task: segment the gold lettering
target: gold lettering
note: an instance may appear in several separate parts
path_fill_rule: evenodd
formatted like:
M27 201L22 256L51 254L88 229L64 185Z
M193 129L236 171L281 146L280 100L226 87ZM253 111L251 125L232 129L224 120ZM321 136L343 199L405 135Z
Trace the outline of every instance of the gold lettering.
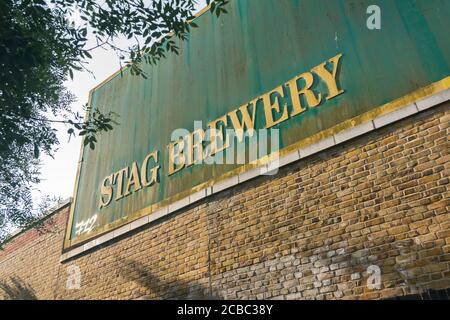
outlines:
M322 80L324 80L328 88L329 93L326 99L329 100L343 93L345 91L338 88L337 79L336 79L340 61L342 54L340 54L312 69ZM331 73L325 68L328 61L332 65L333 69Z
M185 158L183 154L183 150L185 144L183 139L181 139L177 142L175 142L168 145L169 151L169 161L168 176L172 175L181 170L185 167Z
M248 134L251 138L254 134L256 110L257 108L257 103L260 99L259 97L251 102L229 113L229 116L231 120L237 136L239 142L242 142L244 135L244 128L248 128L247 129ZM248 109L249 104L253 106L252 115L250 118ZM238 112L239 110L242 116L242 121L239 121Z
M203 129L198 129L175 142L168 145L169 157L168 176L172 175L186 167L202 162L206 158L214 155L230 147L230 136L226 134L229 118L234 129L239 142L243 142L246 132L250 138L255 134L256 118L258 103L262 100L266 122L266 128L270 128L287 120L291 117L305 112L310 108L319 106L323 99L329 100L345 92L338 85L338 75L342 54L338 54L334 57L313 68L310 72L303 73L283 85L279 86L246 104L213 121L208 124L209 133ZM114 195L114 185L117 185L116 201L145 187L149 187L158 182L158 173L161 168L158 164L158 150L147 155L144 159L140 173L138 163L133 162L130 173L128 167L120 170L104 179L100 189L101 196L99 205L100 209L109 205ZM327 86L328 94L318 93L313 90L314 82L316 74ZM292 110L289 110L285 92L289 90L292 103ZM205 137L210 140L209 150L204 147ZM149 168L149 163L152 158L156 164ZM124 191L124 180L128 178ZM151 169L150 178L147 174ZM130 190L133 185L135 190Z
M280 113L280 98L284 98L283 86L280 86L268 93L267 93L262 96L263 101L266 120L266 128L270 128L274 126L287 120L289 117L286 102L283 106L283 110L282 115L278 120L274 120L272 111L274 110L278 113ZM275 101L272 103L271 99L272 95L275 95Z
M210 149L210 153L209 155L211 156L226 149L230 146L228 136L224 139L223 130L223 128L227 126L228 121L227 119L227 115L226 115L213 121L208 124L210 135L210 142L211 140ZM222 125L218 129L218 124L222 121ZM221 148L219 144L219 143L219 139L222 144Z
M117 201L123 198L124 197L123 192L123 183L124 177L128 175L128 167L127 167L125 168L124 168L115 173L113 177L113 184L116 184L117 181L117 187L118 185L117 191L117 195L115 200Z
M151 170L151 177L149 181L147 178L147 174L148 164L149 160L153 158L153 159L157 164L158 160L158 151L153 152L148 155L147 155L143 162L141 172L141 181L143 186L145 187L149 187L156 183L158 179L158 171L160 167L160 166L153 167Z
M99 209L101 209L109 205L112 199L112 194L113 192L111 184L112 184L113 176L112 174L104 179L102 183L100 192L101 194L100 198L100 202ZM107 196L107 200L105 202L103 196ZM108 180L110 185L108 186L107 187L106 183Z
M311 89L314 81L314 77L311 73L307 72L302 74L299 76L289 81L287 85L288 85L290 90L292 102L293 110L291 116L297 115L306 111L306 108L302 106L300 98L301 95L304 95L306 100L309 107L315 107L319 105L322 98L320 93L317 98L314 93ZM305 79L305 87L299 91L297 81L300 79Z
M126 186L125 192L124 196L127 196L131 194L130 189L130 187L134 185L135 186L134 191L137 191L141 189L142 187L140 180L138 167L136 162L133 162L127 185Z

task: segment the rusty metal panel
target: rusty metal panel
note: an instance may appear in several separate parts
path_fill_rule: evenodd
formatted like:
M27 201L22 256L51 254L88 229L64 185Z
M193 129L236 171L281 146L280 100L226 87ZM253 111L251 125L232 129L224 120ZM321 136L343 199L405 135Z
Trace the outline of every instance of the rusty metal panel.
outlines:
M314 74L313 90L323 98L318 106L313 107L302 97L306 110L273 127L280 131L280 146L282 152L302 143L306 144L326 130L336 130L356 124L355 119L367 119L383 112L379 106L398 106L448 86L450 71L450 42L447 34L450 29L450 2L446 0L414 0L380 1L381 13L381 30L368 30L366 23L368 16L366 11L372 0L235 0L230 3L227 14L218 19L209 14L204 14L198 18L199 28L193 31L186 42L180 43L181 51L179 55L170 55L155 67L145 66L149 79L133 76L125 71L122 76L118 73L92 91L90 104L95 108L118 113L120 125L110 133L102 135L95 150L84 150L80 167L75 198L66 240L66 247L77 244L146 214L151 214L152 208L168 204L237 170L247 170L243 165L194 165L168 176L168 148L173 130L183 128L194 132L194 121L202 121L203 126L240 107L342 53L336 80L343 93L329 100L330 88ZM145 157L156 149L159 153L159 182L150 187L145 187L117 201L113 199L106 207L99 209L100 187L106 177L136 162L140 165ZM258 105L255 128L264 128L267 123L262 106ZM292 114L293 106L292 98L286 91L284 97L279 100ZM77 225L89 225L85 232L77 232Z

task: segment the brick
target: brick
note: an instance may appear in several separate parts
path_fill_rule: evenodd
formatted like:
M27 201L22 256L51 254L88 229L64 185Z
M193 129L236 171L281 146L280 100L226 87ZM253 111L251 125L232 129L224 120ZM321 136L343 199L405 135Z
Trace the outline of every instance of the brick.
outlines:
M91 249L82 253L83 247L63 253L61 249L69 208L65 207L56 213L55 232L41 234L32 229L18 235L0 253L0 280L10 283L13 276L23 280L40 299L209 299L211 282L212 298L225 299L382 299L400 296L413 292L414 286L428 288L449 288L450 262L450 224L448 212L449 172L447 144L449 112L448 103L363 135L355 142L349 142L325 152L335 142L332 138L300 150L301 159L289 164L275 175L239 184L229 183L227 193L213 194L210 187L197 195L191 195L189 203L170 215L168 208L149 214L146 228L118 229L113 239L114 231L99 237L85 247ZM367 290L367 266L377 264L382 272L382 290ZM81 268L81 290L66 290L67 268L73 264ZM252 175L240 175L238 182L248 181ZM6 298L4 292L0 290L0 299ZM306 157L317 152L316 157ZM253 177L263 174L260 170Z

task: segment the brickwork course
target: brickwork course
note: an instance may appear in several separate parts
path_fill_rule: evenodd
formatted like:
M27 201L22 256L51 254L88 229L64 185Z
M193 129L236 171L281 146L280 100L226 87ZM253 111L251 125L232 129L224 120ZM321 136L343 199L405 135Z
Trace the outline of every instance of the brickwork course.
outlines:
M49 230L42 231L30 230L22 232L5 245L0 254L0 298L5 299L224 299L384 299L419 294L427 290L440 290L450 288L450 246L449 181L450 165L449 142L450 102L443 104L281 168L277 175L259 177L208 198L66 261L60 261L70 203L53 214ZM80 289L67 288L72 266L80 269ZM377 288L368 286L371 267L381 270L381 285Z

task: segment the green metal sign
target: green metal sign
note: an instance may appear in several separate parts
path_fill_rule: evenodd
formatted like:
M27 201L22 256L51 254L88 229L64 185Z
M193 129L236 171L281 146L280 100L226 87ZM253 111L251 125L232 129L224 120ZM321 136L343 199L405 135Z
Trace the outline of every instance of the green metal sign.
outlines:
M180 55L170 55L156 66L144 66L148 79L132 75L126 70L121 74L117 73L91 91L90 105L105 112L112 111L120 115L119 124L112 132L100 136L95 150L83 149L65 244L66 248L83 242L157 210L212 184L250 169L255 164L271 160L271 153L259 156L252 163L236 161L237 154L230 156L234 161L218 161L219 155L227 159L236 143L250 141L255 136L261 141L261 131L265 129L272 148L277 143L277 154L282 155L344 129L358 124L450 86L450 42L447 34L450 29L450 2L446 0L416 0L378 1L379 12L370 10L373 0L236 0L230 2L227 14L218 19L209 14L200 15L196 21L199 27L190 34L188 40L180 44ZM251 147L249 142L243 153L248 154ZM177 138L174 132L186 132Z

